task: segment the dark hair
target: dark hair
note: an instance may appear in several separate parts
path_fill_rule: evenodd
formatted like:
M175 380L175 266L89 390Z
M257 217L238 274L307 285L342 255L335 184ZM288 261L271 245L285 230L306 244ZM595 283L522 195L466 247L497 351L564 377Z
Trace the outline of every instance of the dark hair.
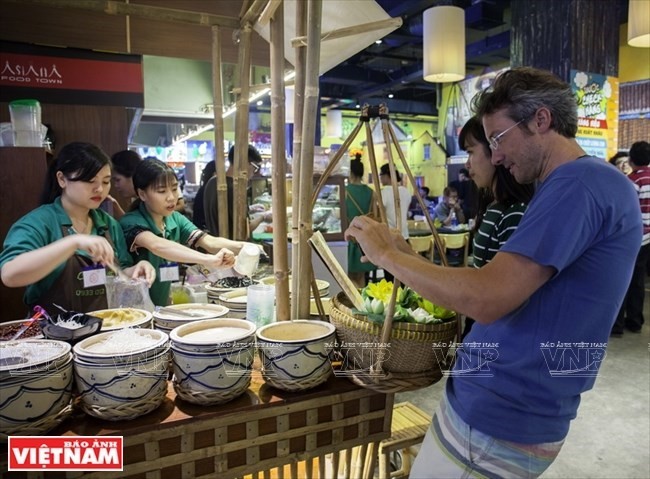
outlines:
M363 178L364 174L364 166L361 160L359 159L354 159L350 161L350 172L354 177Z
M623 151L619 151L608 160L608 162L615 166L617 165L617 160L621 158L626 158L630 155L628 153Z
M174 171L169 165L162 161L154 158L149 160L144 160L137 165L132 178L135 190L144 190L151 188L170 186L179 181ZM131 210L137 209L141 201L139 198L133 203Z
M638 141L633 144L630 148L629 153L629 161L636 166L647 166L650 162L650 143L643 141Z
M253 146L249 144L248 147L248 163L262 163L262 158L260 154L257 149ZM232 146L228 153L228 159L231 165L234 160L234 156L235 146Z
M508 207L518 202L529 203L534 193L534 186L531 184L519 184L506 168L502 165L495 166L495 172L492 182L492 188L481 188L479 191L478 208L476 228L478 228L487 209L490 204L495 201ZM474 116L467 121L459 133L459 145L465 150L468 148L469 138L472 138L479 143L484 150L487 156L491 158L491 150L482 125L478 117Z
M420 188L423 192L424 190L425 196L429 196L430 190L428 187L424 186L423 186Z
M465 168L464 167L459 170L459 174L463 174L468 177L469 177L469 171Z
M133 151L128 150L124 150L114 154L111 158L113 166L113 172L117 173L128 178L132 177L136 167L142 160L139 154Z
M388 163L386 163L381 166L380 171L380 176L382 175L386 175L390 176L390 167ZM396 175L396 179L399 183L401 180L401 174L398 170L395 171Z
M505 108L509 117L514 121L526 121L532 118L536 111L541 107L546 107L550 112L552 117L550 127L563 137L574 138L577 132L577 106L575 97L569 84L561 80L548 71L536 69L531 67L517 67L498 75L492 85L475 96L472 101L474 110L479 118L495 113L500 110ZM522 123L517 127L528 133L526 125Z
M60 150L55 160L51 162L43 191L41 195L41 204L52 203L56 197L60 196L62 192L61 188L58 183L56 175L59 170L70 181L78 181L89 182L96 176L101 169L107 165L111 167L111 161L107 154L98 147L89 143L81 142L74 142L66 145Z
M206 163L201 175L200 186L204 186L214 175L216 171L216 165L215 160L212 160Z

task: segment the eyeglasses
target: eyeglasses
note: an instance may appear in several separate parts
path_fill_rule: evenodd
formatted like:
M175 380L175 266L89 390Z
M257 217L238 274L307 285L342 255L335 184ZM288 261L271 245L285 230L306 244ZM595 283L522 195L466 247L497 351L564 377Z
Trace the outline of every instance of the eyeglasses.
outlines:
M496 151L498 148L500 143L503 136L511 130L523 122L525 120L521 120L516 123L499 134L495 136L488 138L489 145L491 149L491 150Z

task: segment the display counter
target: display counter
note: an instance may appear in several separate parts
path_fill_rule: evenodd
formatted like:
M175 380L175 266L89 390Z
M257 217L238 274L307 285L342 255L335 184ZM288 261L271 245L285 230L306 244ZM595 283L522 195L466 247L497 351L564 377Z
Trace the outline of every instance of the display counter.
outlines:
M112 478L149 478L212 477L223 479L239 477L288 464L295 470L297 461L308 460L308 464L317 464L315 477L326 477L325 465L339 469L343 467L351 468L351 448L357 447L357 463L366 470L357 469L361 477L372 477L377 443L390 435L393 397L356 386L344 378L331 377L326 383L311 390L299 393L284 392L266 385L258 372L254 370L252 384L244 395L226 404L206 407L189 404L177 398L170 380L167 398L156 411L130 421L113 422L96 419L80 413L66 421L47 435L84 436L124 436L124 472L89 472L79 476L78 472L50 472L48 478L78 477L107 479ZM12 479L43 477L41 471L11 473Z

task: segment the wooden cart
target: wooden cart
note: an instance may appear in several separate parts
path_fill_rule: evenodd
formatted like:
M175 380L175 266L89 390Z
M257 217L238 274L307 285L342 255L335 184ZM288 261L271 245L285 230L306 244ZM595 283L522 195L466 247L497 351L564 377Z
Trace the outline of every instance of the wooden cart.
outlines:
M254 477L310 477L317 478L336 477L332 471L339 470L339 477L372 477L375 466L378 442L390 436L393 396L358 387L344 378L331 377L326 384L302 393L286 393L267 386L255 370L251 387L242 397L224 405L208 407L192 405L177 398L170 383L168 395L161 407L149 414L131 421L115 422L104 421L80 414L66 421L49 435L90 436L116 435L124 437L124 472L89 472L81 475L77 472L47 472L46 478L131 478L196 478L207 477L223 479L242 477L252 473ZM23 478L44 477L43 472L12 472L8 477ZM6 455L0 466L6 472Z

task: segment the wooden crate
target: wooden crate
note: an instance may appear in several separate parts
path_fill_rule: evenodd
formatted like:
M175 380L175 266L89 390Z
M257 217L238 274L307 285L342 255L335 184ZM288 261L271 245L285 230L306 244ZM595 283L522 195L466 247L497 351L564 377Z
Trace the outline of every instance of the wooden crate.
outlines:
M170 383L168 396L162 406L152 413L133 420L114 423L80 415L68 420L49 435L90 436L116 435L124 437L124 472L89 472L81 475L75 472L47 472L47 478L73 478L77 477L107 479L112 478L139 479L217 477L221 479L235 478L287 465L293 470L299 461L309 460L309 466L324 471L327 454L337 452L330 459L338 470L340 461L350 462L353 454L339 455L340 451L362 446L356 450L359 464L368 461L368 472L364 476L371 477L374 467L375 445L382 439L389 437L393 397L358 387L346 380L333 377L326 383L309 391L298 393L286 393L265 385L258 372L254 372L252 385L243 396L227 404L209 407L192 405L177 398ZM6 476L18 479L43 477L41 472L20 472ZM270 477L267 471L259 477ZM315 463L311 458L321 458ZM6 471L6 461L1 467Z

